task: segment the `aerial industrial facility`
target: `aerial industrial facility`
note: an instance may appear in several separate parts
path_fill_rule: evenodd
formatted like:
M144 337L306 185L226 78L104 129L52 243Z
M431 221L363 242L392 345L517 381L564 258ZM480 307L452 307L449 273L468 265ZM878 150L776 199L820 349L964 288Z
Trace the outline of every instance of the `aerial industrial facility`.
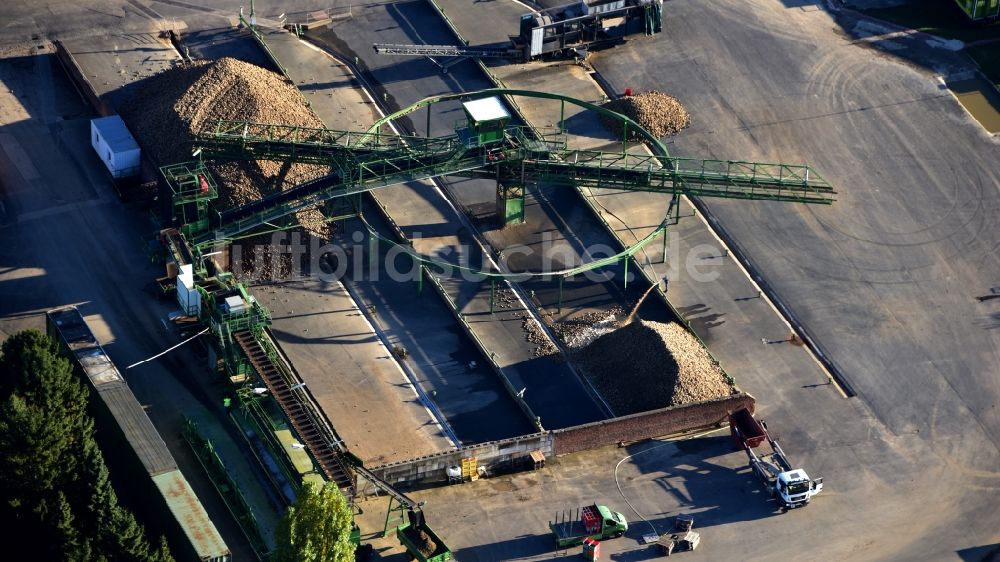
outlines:
M113 484L153 538L163 534L176 560L267 560L280 556L281 519L312 485L334 484L351 506L350 544L357 560L648 560L679 553L692 559L993 560L1000 555L1000 366L1000 214L1000 67L1000 30L996 2L792 1L585 0L555 1L252 2L242 7L214 1L110 0L85 6L57 0L45 16L28 3L0 7L7 23L0 35L1 339L29 327L46 331L86 385ZM938 26L903 25L926 15Z

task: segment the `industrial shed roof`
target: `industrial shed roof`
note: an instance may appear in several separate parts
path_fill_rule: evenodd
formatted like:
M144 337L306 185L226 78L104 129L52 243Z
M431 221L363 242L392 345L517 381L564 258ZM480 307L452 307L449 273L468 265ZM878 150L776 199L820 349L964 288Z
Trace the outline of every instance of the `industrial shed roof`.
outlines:
M229 559L230 551L196 495L183 475L178 469L153 477L153 481L163 496L170 511L183 530L201 560Z
M98 389L98 394L105 403L148 473L152 476L176 469L177 465L163 440L128 386L123 383L104 385Z
M50 311L48 315L55 324L60 334L116 422L148 473L152 476L178 468L175 461L161 437L120 373L93 335L79 310L74 307Z
M112 150L116 153L121 153L135 150L139 150L139 146L120 117L116 115L100 118L92 120L93 126L99 131L101 136Z
M472 119L477 122L482 122L510 118L510 114L504 106L498 97L493 97L485 98L464 102L463 106L465 110Z

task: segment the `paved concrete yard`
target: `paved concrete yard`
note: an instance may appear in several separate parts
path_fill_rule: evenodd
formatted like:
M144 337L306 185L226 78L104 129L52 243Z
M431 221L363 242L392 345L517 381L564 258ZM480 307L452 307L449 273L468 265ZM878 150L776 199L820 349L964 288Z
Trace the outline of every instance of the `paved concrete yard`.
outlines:
M408 459L453 448L428 410L423 405L389 350L384 346L342 285L337 281L325 282L318 278L253 287L252 292L273 314L272 333L315 399L351 452L372 466Z
M839 200L830 208L706 201L724 229L735 238L772 287L816 339L888 430L896 434L921 433L940 454L934 462L978 471L997 455L1000 438L996 368L1000 361L1000 333L991 327L994 304L975 301L997 283L997 219L1000 143L983 132L931 73L894 58L901 55L946 73L954 68L954 53L929 49L918 40L894 39L904 48L889 56L865 43L855 45L838 27L856 29L847 15L834 20L824 11L805 12L768 1L753 9L739 2L705 3L673 2L666 31L655 40L597 55L594 65L618 87L665 88L687 104L695 122L675 140L675 153L808 162L840 189Z
M443 285L486 348L495 353L497 361L515 388L527 388L526 401L545 427L563 427L600 419L602 415L576 376L565 363L549 357L537 357L535 351L537 345L526 341L521 316L526 313L519 303L499 314L490 314L490 286L488 282L453 280L441 280ZM446 260L475 268L487 263L464 221L431 182L415 182L381 189L374 195L406 235L414 240L414 248L424 255L439 255ZM301 89L327 92L329 77L339 75L331 65L326 71L292 75ZM297 60L315 57L306 51L287 54ZM328 122L332 121L329 111L323 112L317 104L317 113ZM318 38L325 41L331 38L321 33ZM334 84L344 80L334 78ZM288 70L295 73L293 65Z
M160 37L159 33L122 33L110 35L101 35L69 40L63 43L64 48L71 52L79 65L85 79L89 81L98 97L111 107L115 107L130 96L134 83L180 64L181 60L168 38Z
M918 371L944 366L965 373L962 379L949 378L947 384L929 374L917 398L900 389L914 360L902 359L920 347L894 344L911 329L882 330L879 316L916 319L921 303L935 303L945 294L963 318L988 320L994 301L978 306L968 293L960 304L953 283L931 296L907 289L892 313L873 317L871 312L888 303L874 301L859 307L848 286L831 280L858 277L838 256L817 257L824 242L784 223L801 215L803 224L829 224L824 213L790 205L731 203L711 204L727 210L721 225L739 224L738 242L744 247L766 235L766 249L750 255L769 281L785 299L785 289L820 304L805 325L816 336L818 327L851 341L848 375L869 381L858 400L841 401L807 353L786 343L762 345L760 339L786 339L788 331L728 257L720 261L720 282L671 286L672 295L718 351L742 386L760 398L763 413L796 447L792 457L810 472L828 477L824 500L795 516L808 521L787 531L753 526L714 543L723 557L922 558L965 556L997 542L995 472L990 469L998 454L981 427L968 421L963 401L949 395L948 387L973 390L965 400L991 404L995 360L989 332L963 332L978 351L955 358L963 342L938 336L956 333L955 321L948 321L943 332L927 325L922 342L933 336L939 360L922 363ZM803 11L774 2L719 6L677 1L666 6L669 25L665 34L597 54L595 64L618 87L659 88L679 96L693 113L695 125L670 146L675 155L809 162L841 188L839 238L831 247L862 243L865 233L852 231L859 215L869 222L878 210L899 209L885 189L858 200L856 186L865 177L914 186L913 174L935 168L940 158L928 150L905 166L887 153L877 160L864 156L904 142L940 143L937 134L909 115L913 104L943 119L933 130L946 130L950 148L974 143L971 178L939 193L955 193L959 199L922 210L943 209L957 215L951 225L965 225L982 235L989 222L974 202L962 207L961 198L976 195L990 209L984 190L998 181L983 165L994 160L994 148L984 149L982 133L967 128L971 123L946 93L930 94L934 82L830 33L829 18L821 11ZM922 93L866 103L853 99L869 88L877 100L892 91L868 69L873 65L898 77L898 86ZM682 219L675 236L681 244L715 244L698 219ZM907 286L882 274L878 262L858 255L851 262L863 265L879 294ZM939 525L942 512L964 522L947 540L928 546L925 533ZM640 199L633 199L631 226L650 228L663 211L638 211ZM967 236L961 239L982 263L989 242ZM879 121L880 132L873 131L869 109L895 114L892 123ZM881 259L892 264L917 248L903 244ZM504 558L499 544L473 552L485 559ZM867 348L876 354L863 366L851 350ZM981 278L961 285L982 287L979 295L995 284ZM813 58L823 63L804 72L796 61ZM526 534L520 526L497 534L509 538ZM874 141L846 133L860 126ZM826 90L838 109L821 105ZM816 36L824 37L829 50L816 49ZM559 78L549 75L541 83L557 87ZM469 545L482 545L487 539L469 536ZM824 538L817 542L814 529L825 529ZM840 169L850 172L839 178L829 172ZM745 112L766 114L750 121ZM971 193L957 185L981 186ZM937 255L955 257L954 247ZM974 359L979 368L961 366ZM886 378L888 366L899 375ZM479 15L495 6L479 6ZM839 138L846 134L850 150Z
M165 329L167 314L177 306L156 301L144 288L163 273L162 265L150 263L140 238L150 230L150 224L119 203L106 172L89 143L91 110L82 102L49 50L34 55L0 59L0 200L4 206L0 228L0 330L7 335L25 327L44 327L40 314L49 309L77 304L97 337L120 368L160 352L179 342L177 336ZM128 384L142 404L204 506L236 557L246 561L254 555L179 432L185 416L198 420L205 436L214 440L218 452L236 478L265 530L271 527L276 519L270 491L262 487L256 472L237 444L241 437L233 431L222 410L221 398L226 389L188 346L185 353L171 354L124 373Z

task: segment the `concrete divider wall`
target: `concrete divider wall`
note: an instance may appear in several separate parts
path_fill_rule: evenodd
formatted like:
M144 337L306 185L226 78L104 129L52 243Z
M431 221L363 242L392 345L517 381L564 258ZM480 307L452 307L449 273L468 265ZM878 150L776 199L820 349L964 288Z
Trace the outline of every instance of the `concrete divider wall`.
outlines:
M527 456L533 451L541 451L547 458L553 454L551 433L547 432L483 443L394 463L367 469L391 484L420 485L432 484L447 481L446 467L460 465L463 458L476 457L479 466L491 467Z
M627 442L643 440L709 426L725 421L729 413L744 407L754 410L755 399L750 395L742 392L726 398L687 405L660 409L596 422L553 431L553 452L557 455L582 451L620 442Z
M57 58L70 77L77 87L79 91L95 109L103 116L113 115L114 111L98 96L95 89L72 55L61 42L55 40L54 45L56 49Z
M368 469L388 483L409 486L427 486L447 481L446 468L460 464L462 459L476 456L478 465L490 469L528 455L533 451L540 451L547 457L588 450L624 441L633 442L707 427L725 422L729 413L744 407L754 410L755 400L753 396L741 392L726 398L645 412L562 429L474 445Z

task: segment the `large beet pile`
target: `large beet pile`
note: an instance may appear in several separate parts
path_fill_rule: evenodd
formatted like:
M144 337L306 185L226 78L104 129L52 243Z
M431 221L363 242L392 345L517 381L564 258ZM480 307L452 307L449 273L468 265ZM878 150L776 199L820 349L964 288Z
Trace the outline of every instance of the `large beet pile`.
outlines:
M211 127L221 119L315 127L322 127L323 123L312 111L299 91L279 74L250 63L230 58L224 58L210 62L202 61L165 71L138 84L136 94L121 109L121 114L143 149L148 151L159 165L190 161L194 132ZM329 169L324 166L263 161L233 162L205 160L207 165L219 184L219 197L215 207L223 209L239 206L326 174ZM309 209L295 214L300 223L306 225L319 225L321 217L315 209ZM252 262L254 243L267 244L269 236L257 240L251 239L244 244L246 263ZM253 275L269 277L280 275L289 264L282 262L278 271L256 271Z
M578 361L586 375L618 415L622 415L721 398L731 395L735 389L726 382L723 372L696 338L679 324L642 321L636 321L594 340L578 353Z
M250 63L230 58L224 58L211 62L198 62L161 73L143 82L132 99L121 108L122 115L142 146L162 165L191 160L193 133L213 125L218 120L223 119L317 127L324 126L297 89L278 74ZM317 177L325 172L326 167L300 164L286 165L277 162L254 161L234 163L210 161L210 168L221 184L219 207L224 208L241 205L259 198L264 195Z
M667 94L656 91L649 91L630 96L619 98L605 103L602 107L627 116L658 138L675 134L690 125L690 116L679 100ZM622 135L624 125L620 120L601 115L601 119L608 128L619 137ZM630 132L629 139L637 139L640 137L634 132Z

